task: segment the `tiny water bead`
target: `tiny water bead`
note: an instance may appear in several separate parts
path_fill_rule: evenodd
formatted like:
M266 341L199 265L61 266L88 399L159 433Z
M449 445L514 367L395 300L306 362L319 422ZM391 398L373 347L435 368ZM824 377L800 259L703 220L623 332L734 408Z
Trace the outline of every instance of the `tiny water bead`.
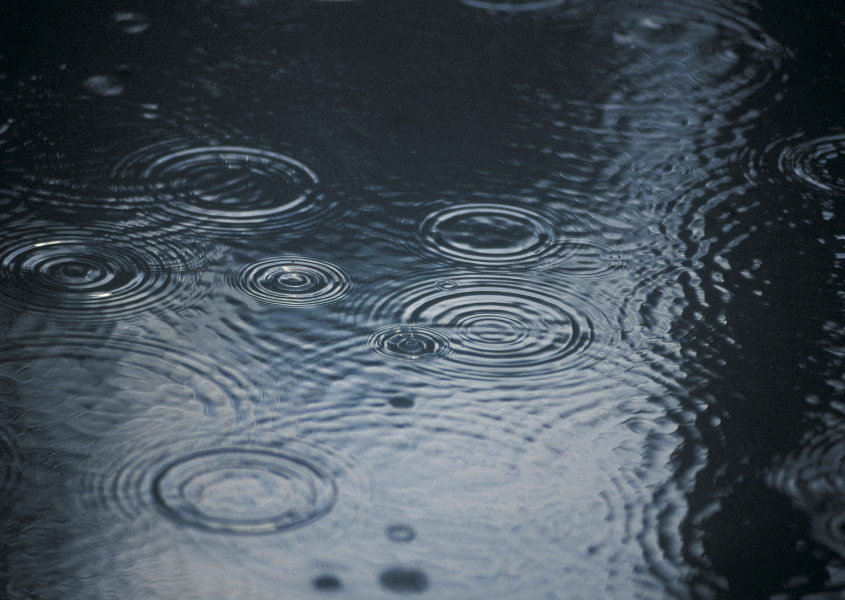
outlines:
M386 532L387 538L391 541L403 543L409 542L414 540L416 536L416 532L412 527L405 525L398 524L387 527Z
M312 583L313 587L321 591L335 591L341 588L342 585L340 580L335 575L321 575L313 580Z
M448 339L435 329L423 327L405 326L389 326L373 333L369 339L369 343L374 352L391 359L412 360L428 360L444 355L448 350Z
M282 256L262 259L236 268L229 273L230 284L244 293L264 303L286 306L308 306L331 303L339 300L347 294L351 285L350 277L339 267L325 261L293 256Z
M429 583L428 578L425 573L419 570L405 567L395 567L384 571L380 575L379 580L382 586L387 589L396 592L424 592L428 587Z
M304 525L317 519L330 510L334 503L337 492L333 479L322 468L303 457L268 449L244 448L226 448L205 451L182 457L168 464L158 473L153 482L153 496L160 509L175 522L217 532L243 534L275 532Z

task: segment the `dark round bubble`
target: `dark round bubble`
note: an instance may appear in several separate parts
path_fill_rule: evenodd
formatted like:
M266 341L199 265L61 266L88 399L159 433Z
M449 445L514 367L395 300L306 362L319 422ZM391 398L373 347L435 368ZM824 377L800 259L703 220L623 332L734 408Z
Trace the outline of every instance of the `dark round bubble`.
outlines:
M407 326L389 326L373 333L369 339L370 347L378 354L392 359L411 360L427 360L441 356L448 351L448 341L442 334L431 328Z
M230 272L229 279L232 286L263 303L287 306L307 306L334 302L345 296L350 287L350 278L342 269L326 261L293 256L269 257L246 265L239 266Z
M516 12L540 10L562 5L568 0L516 0L509 2L500 2L481 0L460 0L462 3L472 7L494 11L511 12Z
M322 575L312 580L312 585L317 589L321 591L334 591L340 589L341 585L341 581L334 575Z
M337 491L331 475L304 457L269 449L245 448L224 448L207 450L178 458L162 468L153 481L153 496L160 509L178 523L216 532L239 534L266 533L298 527L314 521L329 511L334 503Z
M392 406L396 408L411 408L414 404L414 400L405 396L397 396L390 398L389 403Z
M405 525L398 524L387 527L386 534L390 541L399 542L411 542L416 536L416 532L412 527Z
M6 242L0 245L0 279L4 284L0 293L24 310L44 312L60 318L84 317L104 320L127 316L170 303L194 291L189 284L196 278L193 272L201 263L188 247L181 248L157 238L133 239L127 236L120 239L87 231L44 226L27 228L11 232Z
M415 569L400 567L395 567L382 572L379 578L381 585L386 589L397 592L422 592L426 590L429 584L428 579L424 572Z

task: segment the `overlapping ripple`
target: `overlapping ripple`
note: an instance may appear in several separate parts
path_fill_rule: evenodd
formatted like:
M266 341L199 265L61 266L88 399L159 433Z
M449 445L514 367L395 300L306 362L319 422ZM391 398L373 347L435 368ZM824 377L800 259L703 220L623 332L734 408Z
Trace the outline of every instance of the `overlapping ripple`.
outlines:
M113 320L177 302L183 302L198 290L192 284L195 279L195 272L203 262L203 247L173 245L166 239L124 237L117 239L109 235L98 235L96 231L58 227L35 223L11 232L0 245L0 294L23 310L45 312L56 318L86 318L100 320Z
M150 195L156 199L155 210L162 210L161 218L189 223L206 232L227 236L284 228L287 233L326 217L324 195L318 191L319 177L310 167L290 156L264 149L230 145L201 145L176 139L156 142L124 157L114 169L114 176L138 177L147 187Z
M789 138L777 140L768 145L762 153L749 152L747 159L747 172L750 179L755 182L761 181L778 183L784 180L800 184L812 190L830 194L839 195L845 192L845 134L839 133L814 138L810 138L804 134L798 134Z
M494 275L459 275L451 278L445 287L440 279L416 279L403 288L375 285L381 294L363 297L351 313L359 315L370 331L364 338L345 339L316 352L329 362L340 361L351 352L348 358L368 364L371 360L353 357L358 346L368 347L375 356L437 375L499 383L524 377L562 376L586 370L603 356L613 337L607 314L601 311L601 299L577 288L515 277Z
M334 505L338 494L337 478L343 470L342 463L330 454L299 441L278 439L273 442L256 442L236 435L206 436L190 436L155 441L122 456L113 463L106 459L90 464L91 474L86 483L86 505L109 511L125 521L157 519L158 514L180 527L187 527L214 533L241 535L279 532L308 525L328 513Z
M310 306L335 302L344 297L351 289L351 280L348 274L338 266L326 261L297 256L268 257L246 264L237 266L228 273L229 284L235 288L263 303L285 306Z

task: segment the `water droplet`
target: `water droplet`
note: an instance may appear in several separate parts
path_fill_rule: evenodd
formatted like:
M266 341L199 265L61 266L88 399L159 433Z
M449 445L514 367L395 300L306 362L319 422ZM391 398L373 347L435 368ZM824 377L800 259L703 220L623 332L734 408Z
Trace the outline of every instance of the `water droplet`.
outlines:
M340 589L341 585L341 581L334 575L322 575L312 580L312 585L317 589L321 591L334 591Z
M389 590L397 592L422 592L426 590L429 584L428 579L424 572L415 569L400 567L395 567L382 572L379 579L382 586Z
M293 256L269 257L231 270L229 277L230 282L234 287L264 303L288 306L309 306L334 302L345 296L350 287L350 278L344 271L329 262Z
M391 525L386 530L386 534L389 540L396 542L411 542L416 536L416 532L412 527L400 524L398 525Z
M413 399L409 398L405 396L398 396L390 398L389 403L392 406L396 408L409 408L413 407L414 403Z

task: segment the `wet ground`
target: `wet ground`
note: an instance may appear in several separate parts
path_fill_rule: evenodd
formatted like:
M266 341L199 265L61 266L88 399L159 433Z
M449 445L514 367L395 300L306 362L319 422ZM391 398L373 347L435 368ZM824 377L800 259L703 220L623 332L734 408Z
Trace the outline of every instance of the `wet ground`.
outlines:
M830 2L483 0L195 0L188 2L9 3L0 23L0 598L16 599L540 598L839 598L845 591L845 329L842 276L845 184L845 7Z

